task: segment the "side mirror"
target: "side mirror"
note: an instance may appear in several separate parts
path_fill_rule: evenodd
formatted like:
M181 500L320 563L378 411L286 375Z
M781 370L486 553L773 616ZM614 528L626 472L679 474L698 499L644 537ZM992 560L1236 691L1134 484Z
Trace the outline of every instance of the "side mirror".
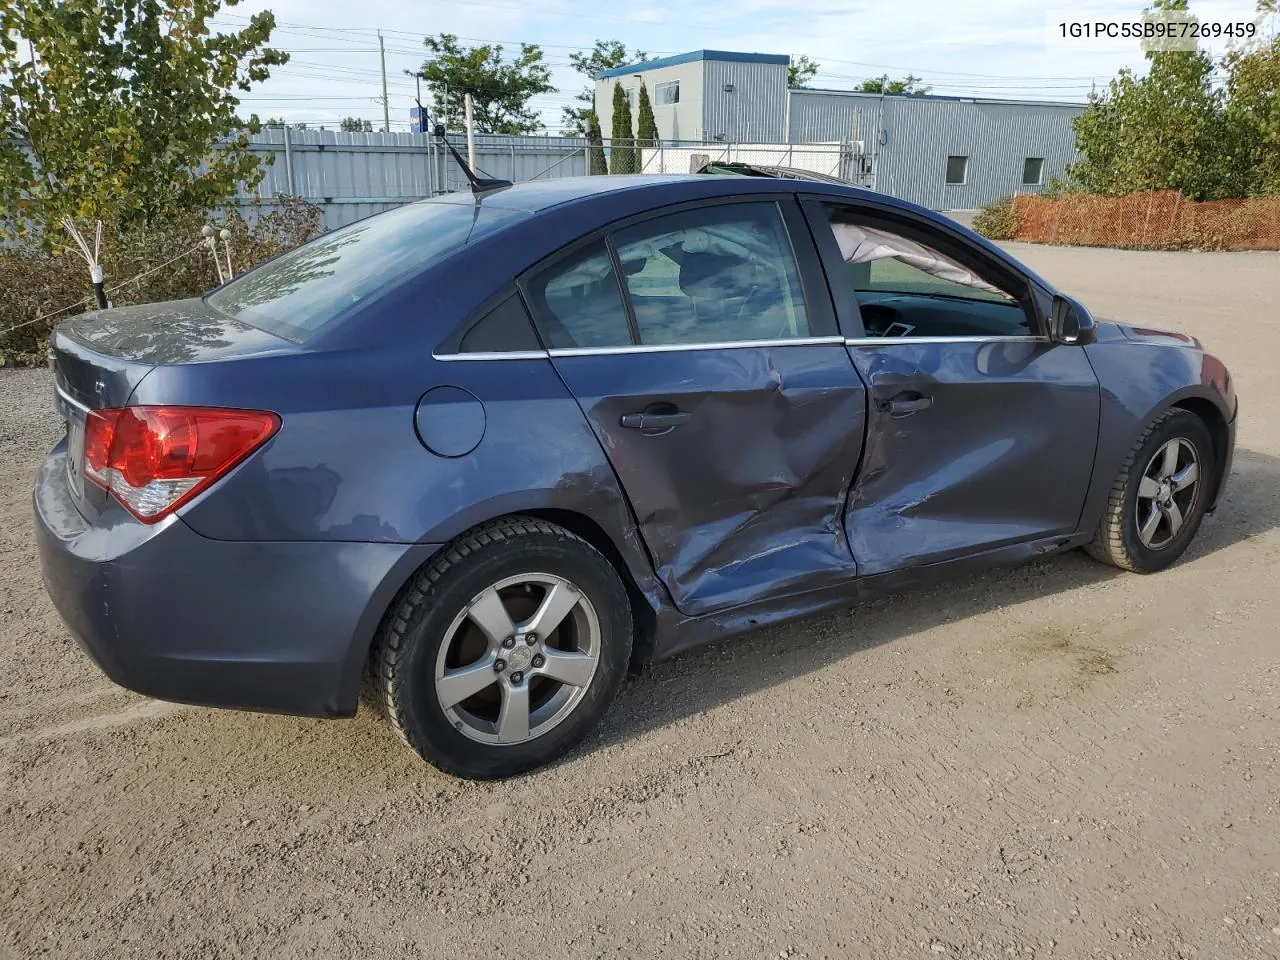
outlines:
M1093 319L1086 309L1077 301L1058 294L1054 299L1049 320L1049 334L1054 343L1068 345L1085 345L1095 341L1095 328Z

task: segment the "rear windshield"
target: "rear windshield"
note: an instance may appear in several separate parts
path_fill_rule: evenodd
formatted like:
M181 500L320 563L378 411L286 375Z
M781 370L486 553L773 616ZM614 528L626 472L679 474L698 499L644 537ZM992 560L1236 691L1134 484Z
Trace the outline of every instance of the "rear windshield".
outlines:
M206 302L219 311L265 331L304 343L357 305L416 272L430 262L482 236L529 215L526 211L492 206L486 203L429 201L409 204L327 233L254 269L210 294Z

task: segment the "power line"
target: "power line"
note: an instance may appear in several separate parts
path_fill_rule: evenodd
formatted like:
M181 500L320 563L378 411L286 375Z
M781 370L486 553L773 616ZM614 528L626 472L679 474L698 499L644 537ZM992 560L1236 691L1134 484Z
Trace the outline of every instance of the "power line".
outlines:
M354 33L363 33L376 34L378 28L360 27L310 25L278 20L275 27L282 32L313 31L321 31L345 34ZM531 41L490 39L456 35L457 39L469 42L487 44L497 44L505 46L520 46ZM546 49L563 49L578 52L588 51L592 47L579 44L559 44L542 42L531 44ZM383 34L425 39L426 35L423 31L400 30L388 28L380 28ZM224 12L219 12L218 17L239 20L248 23L250 18L241 15ZM673 55L682 52L673 50L667 51L656 50L647 52L651 55ZM625 21L629 22L649 22L647 21Z
M994 80L1076 80L1087 81L1095 79L1089 76L1068 76L1060 77L1003 75L972 73L934 69L924 69L920 73L930 75L942 75ZM881 70L888 70L907 73L915 75L915 70L921 69L875 63L827 58L823 58L823 62L865 67Z
M417 31L303 24L289 21L277 21L276 30L282 33L340 43L348 46L302 47L291 49L279 47L288 53L323 53L368 55L371 66L297 60L272 71L273 76L366 87L380 82L382 71L371 65L380 50L369 45L383 33L393 37L424 37ZM1028 76L991 74L935 69L916 69L870 62L823 58L823 62L911 74L940 92L1011 97L1032 95L1044 98L1065 98L1087 94L1098 78L1090 76ZM374 97L279 94L244 97L247 102L292 102L331 101L355 103L374 101L385 105L385 97ZM530 98L532 109L544 117L562 107L577 104L577 93L555 91ZM816 79L861 84L870 78L820 69ZM383 44L386 53L414 58L430 56L426 49ZM468 5L498 9L522 9L484 0L454 0ZM571 59L544 55L543 64L555 68L574 67ZM467 42L515 46L524 42L459 36ZM592 47L566 44L534 44L541 48L588 52ZM412 86L406 82L387 82L388 90L407 97ZM608 22L633 23L641 21L568 14L578 18ZM220 13L218 18L246 22L251 19L238 14ZM480 87L476 93L502 93L507 91ZM646 56L661 55L669 51L653 51Z
M876 70L888 70L916 75L926 80L935 77L959 77L986 80L1002 80L1016 82L1049 81L1076 81L1087 83L1096 81L1099 77L1082 75L1060 76L990 74L904 66L824 57L821 62L864 67ZM280 32L306 35L307 31L320 30L344 34L362 31L376 35L374 28L302 26L279 22L276 29ZM527 42L470 37L458 37L468 42L510 46ZM386 46L387 52L410 56L427 56L425 49ZM590 47L584 46L536 43L537 47L573 50L579 52L589 52ZM348 52L347 48L331 47L327 48L300 48L284 52ZM553 66L573 66L571 61L544 57L545 62ZM341 42L357 45L367 42L360 39L347 40L327 36L323 39L337 39ZM384 33L400 35L421 36L413 32L387 29ZM365 47L358 50L353 48L349 52L377 54L377 48ZM672 51L650 51L648 55L666 55ZM221 13L220 17L232 17L236 15Z

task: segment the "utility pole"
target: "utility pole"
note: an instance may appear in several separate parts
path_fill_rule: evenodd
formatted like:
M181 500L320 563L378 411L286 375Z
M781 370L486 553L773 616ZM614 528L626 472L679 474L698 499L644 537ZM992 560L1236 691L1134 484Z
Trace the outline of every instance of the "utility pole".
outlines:
M475 152L473 118L473 104L471 92L467 92L464 99L467 142L468 154L468 164L473 172L475 169Z
M874 191L878 189L878 174L881 163L881 153L885 144L884 121L885 99L888 82L888 76L886 72L881 79L879 105L875 137L876 137L871 160L872 164L870 188Z
M421 96L421 81L423 74L419 71L414 71L405 69L401 72L408 76L415 77L415 101L418 111L418 119L421 129L417 132L429 134L431 133L427 125L427 117L422 105Z
M383 37L379 29L378 34L381 73L382 99L384 117L384 133L389 133L389 103L387 87L386 65L385 58L385 47Z

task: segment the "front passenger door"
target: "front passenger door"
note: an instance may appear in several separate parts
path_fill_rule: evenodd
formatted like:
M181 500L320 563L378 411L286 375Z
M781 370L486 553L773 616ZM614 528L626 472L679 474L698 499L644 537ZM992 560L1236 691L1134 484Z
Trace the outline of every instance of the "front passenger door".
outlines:
M631 222L583 244L521 282L556 369L576 397L629 498L657 572L681 612L695 614L850 579L855 571L841 523L845 494L857 465L864 426L865 393L845 351L808 232L793 196L777 200L704 204Z
M921 220L893 219L858 206L813 202L806 204L846 327L849 355L868 388L868 431L862 467L851 489L845 523L860 575L876 574L1076 532L1093 467L1099 416L1099 384L1083 348L1052 343L1044 334L1028 282Z

